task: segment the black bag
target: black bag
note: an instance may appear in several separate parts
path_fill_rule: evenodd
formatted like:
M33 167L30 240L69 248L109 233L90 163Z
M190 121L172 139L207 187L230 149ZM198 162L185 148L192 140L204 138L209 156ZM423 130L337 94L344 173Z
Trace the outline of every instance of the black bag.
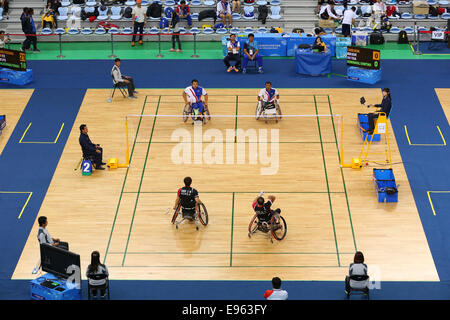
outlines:
M267 5L261 5L259 6L258 7L258 21L262 21L262 24L265 24L268 14L268 9Z
M409 42L408 37L406 31L401 31L399 34L398 40L398 44L408 44Z
M211 9L206 9L208 10L203 10L199 13L198 20L200 21L207 18L213 18L214 20L214 25L216 22L217 18L216 11Z
M86 2L83 0L73 0L73 4L83 4Z
M439 16L439 12L437 8L437 7L430 5L429 8L429 15L431 16L435 16L433 17Z
M124 11L123 16L125 18L132 18L132 8L130 7L126 7Z
M384 44L385 40L383 35L381 33L375 32L370 34L370 44Z
M162 16L162 10L163 12L162 5L158 3L152 3L148 8L146 12L146 16L149 17L158 18Z

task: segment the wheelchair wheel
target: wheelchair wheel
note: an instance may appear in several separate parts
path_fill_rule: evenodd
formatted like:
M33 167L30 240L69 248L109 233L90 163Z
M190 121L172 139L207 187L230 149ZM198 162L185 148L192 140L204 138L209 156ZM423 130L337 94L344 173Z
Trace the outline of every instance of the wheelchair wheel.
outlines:
M248 230L249 232L248 235L250 239L251 235L251 234L255 233L258 227L258 218L257 220L258 215L256 214L255 214L252 219L249 225Z
M274 215L271 220L270 225L270 230L274 238L279 241L284 239L286 235L287 231L287 226L284 218L280 215Z
M258 103L256 108L255 115L256 120L259 120L261 116L262 110L262 105L261 107L259 103Z
M200 221L203 226L206 226L208 224L209 220L207 210L204 204L202 202L199 206L199 210L198 215Z
M175 211L172 218L171 223L174 224L175 224L177 218L179 213L180 209L181 206L179 205Z
M282 114L280 106L277 102L275 104L277 113L278 117L277 115L277 120L282 118Z
M189 111L190 105L188 104L186 104L183 110L183 122L186 122L190 114Z

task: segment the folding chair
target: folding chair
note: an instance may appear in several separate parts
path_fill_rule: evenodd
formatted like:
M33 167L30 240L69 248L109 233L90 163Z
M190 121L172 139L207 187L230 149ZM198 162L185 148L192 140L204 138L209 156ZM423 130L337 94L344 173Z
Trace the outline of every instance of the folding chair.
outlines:
M91 290L96 289L96 290L105 289L106 291L107 300L110 300L109 280L108 276L105 274L101 274L99 275L92 275L88 277L88 300L91 300ZM89 280L90 279L95 280L99 280L106 279L106 282L104 286L94 286L90 285Z
M346 288L348 287L349 291L346 291L347 299L349 299L352 292L358 292L362 293L366 296L368 300L370 299L369 294L369 290L368 286L366 286L362 288L355 288L350 285L350 280L352 280L358 282L365 282L369 279L369 275L353 275L351 276L347 276L345 280L348 285Z
M112 102L112 99L114 96L116 89L120 89L119 90L122 94L122 95L125 99L127 96L126 85L122 83L115 83L114 81L114 77L115 76L111 75L113 80L113 86L110 97L108 98L108 102Z

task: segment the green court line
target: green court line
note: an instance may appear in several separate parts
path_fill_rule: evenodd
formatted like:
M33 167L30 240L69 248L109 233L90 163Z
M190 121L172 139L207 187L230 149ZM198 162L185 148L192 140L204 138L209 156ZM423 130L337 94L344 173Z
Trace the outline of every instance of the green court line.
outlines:
M124 193L124 189L126 182L130 166L131 166L132 160L133 155L137 138L139 131L142 118L143 117L141 117L138 124L131 153L130 158L129 165L127 168L120 195L118 203L116 208L116 212L114 218L107 246L103 260L104 265L105 264L112 237L113 232L114 230L117 217L123 193ZM148 95L147 97L146 95L144 102L141 112L141 116L142 115L145 109L146 104Z
M334 236L336 249L338 264L340 267L340 261L339 252L336 233L332 205L331 195L328 191L328 194L330 209ZM324 153L323 144L321 144L322 156L324 168L326 182L327 186L327 190L330 191L328 178L327 173L326 163ZM315 117L317 118L317 122L320 140L322 141L322 138L320 126L320 122L319 117ZM316 97L314 95L314 100L315 104L316 114L318 114L318 110L316 101Z
M344 177L343 169L340 165L340 170L344 188L344 190L346 201L349 217L354 245L355 251L358 251L357 248L356 240L353 225L350 207L349 204L348 196L346 188L345 178ZM337 139L336 130L333 117L331 117L332 121L333 129L338 156L339 164L341 159L340 152ZM330 114L333 114L333 111L331 105L330 97L328 95L328 102L329 106Z
M231 233L230 250L230 267L232 267L233 248L233 241L234 223L234 208L235 198L235 194L233 191L232 206L232 214L231 229Z
M126 244L124 256L123 257L122 266L124 265L128 248L135 216L140 194L140 190L142 186L143 177L145 172L146 165L148 160L148 155L150 150L151 142L157 117L155 117L154 120L153 124L150 138L150 142L147 149L146 156L141 176L139 187L133 212L132 220L130 226L129 232ZM161 96L159 96L158 103L156 110L156 114L158 114L159 106L161 98Z

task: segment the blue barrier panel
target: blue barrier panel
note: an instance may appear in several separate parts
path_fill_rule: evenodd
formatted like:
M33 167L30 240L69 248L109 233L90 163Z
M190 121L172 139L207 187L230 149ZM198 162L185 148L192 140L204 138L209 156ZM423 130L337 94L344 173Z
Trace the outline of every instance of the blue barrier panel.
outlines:
M291 33L288 38L286 38L288 42L287 47L287 56L295 56L295 52L300 44L306 44L313 45L316 38L315 36L308 37L307 34L297 34ZM328 50L331 52L332 56L335 56L336 48L336 36L331 35L327 34L328 35L321 36L322 41L326 44Z
M336 41L336 58L339 59L346 59L347 57L347 47L350 46L351 46L351 38L349 37L347 38L337 38Z
M355 67L349 67L347 70L347 79L351 81L359 82L369 84L374 84L381 80L382 73L381 69L377 70L372 70Z
M5 68L0 68L0 82L4 83L8 83L18 85L25 85L33 81L33 74L31 69L27 69L26 71L17 71Z
M330 51L314 53L312 49L297 49L295 57L295 68L297 73L301 74L312 75L310 76L324 75L328 74L332 72L332 67L331 60L332 56Z
M258 44L261 56L287 56L287 49L288 39L281 34L275 33L269 34L255 33L255 40ZM222 42L223 56L227 55L227 49L226 45L228 41L229 36L222 37ZM249 39L246 35L244 36L238 36L237 38L240 43L241 49L241 54L244 47L245 42Z

